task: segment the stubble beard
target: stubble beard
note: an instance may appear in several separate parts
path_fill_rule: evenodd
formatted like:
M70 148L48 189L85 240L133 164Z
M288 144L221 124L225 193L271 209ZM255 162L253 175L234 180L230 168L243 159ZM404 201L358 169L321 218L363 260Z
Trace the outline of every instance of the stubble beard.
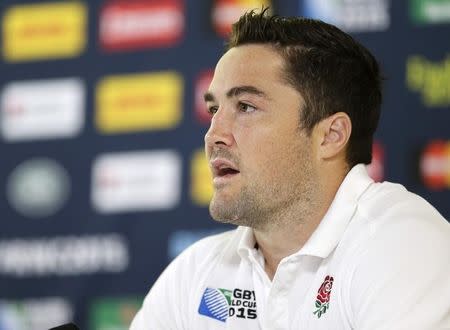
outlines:
M258 223L257 219L260 219L262 214L259 200L255 198L255 194L248 188L244 188L239 192L239 196L234 196L233 200L228 200L220 199L216 193L210 203L209 209L212 217L215 220L222 223L227 223L242 226L246 226L254 228Z
M220 193L215 193L211 201L209 208L212 218L218 222L250 227L259 230L267 230L279 226L289 225L289 223L298 221L307 217L309 213L307 209L312 205L313 188L312 179L312 174L309 168L305 168L302 177L295 180L289 180L285 177L285 184L273 186L269 185L255 186L248 186L242 187L240 191L231 198L225 198L219 197Z
M250 227L254 229L265 231L282 226L289 226L296 223L306 221L314 211L319 194L320 189L317 185L318 179L311 156L309 144L307 146L304 139L295 145L291 145L290 149L285 151L285 155L292 155L292 158L286 159L283 164L279 164L275 167L266 167L266 173L260 176L254 177L247 181L238 192L231 196L221 196L222 192L216 191L213 196L209 208L212 218L219 222ZM274 172L279 175L273 177ZM303 155L299 159L297 155ZM278 163L274 161L272 164Z

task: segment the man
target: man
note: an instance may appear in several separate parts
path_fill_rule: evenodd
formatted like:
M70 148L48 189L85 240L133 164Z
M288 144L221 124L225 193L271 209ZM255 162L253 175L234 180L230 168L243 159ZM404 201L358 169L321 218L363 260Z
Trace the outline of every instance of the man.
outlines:
M378 122L381 100L381 80L377 62L366 49L336 27L310 19L273 17L252 12L243 16L233 27L228 50L218 62L211 85L204 97L213 120L205 138L205 149L213 175L214 195L210 204L210 213L214 219L240 226L236 230L201 240L182 253L164 272L152 288L131 325L131 329L380 329L450 329L450 225L432 206L400 185L389 183L374 183L367 175L364 164L370 163L372 138Z

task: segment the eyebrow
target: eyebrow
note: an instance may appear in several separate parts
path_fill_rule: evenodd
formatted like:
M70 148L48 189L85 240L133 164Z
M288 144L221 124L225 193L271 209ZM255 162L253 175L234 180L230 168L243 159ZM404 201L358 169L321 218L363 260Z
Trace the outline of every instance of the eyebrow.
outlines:
M253 86L249 86L245 85L243 86L239 86L231 88L225 95L229 98L238 96L241 94L248 93L246 94L251 94L263 97L267 97L267 95L262 91ZM211 102L215 100L214 96L211 92L207 92L204 94L204 98L205 102Z

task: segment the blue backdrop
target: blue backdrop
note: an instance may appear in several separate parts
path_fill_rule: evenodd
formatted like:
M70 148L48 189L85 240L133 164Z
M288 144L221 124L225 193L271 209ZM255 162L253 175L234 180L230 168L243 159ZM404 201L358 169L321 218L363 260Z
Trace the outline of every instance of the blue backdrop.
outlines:
M221 0L197 2L177 0L22 1L2 0L1 5L2 25L0 71L1 94L0 147L0 330L43 329L74 320L82 329L125 329L154 281L170 260L189 244L202 237L229 228L211 221L206 207L212 189L201 151L208 121L198 100L211 78L211 71L223 51L224 38L235 15L249 6L272 5L274 12L283 15L305 15L324 19L340 26L369 48L378 59L387 78L381 120L376 136L375 163L370 170L375 179L398 182L427 199L448 219L450 212L450 0L268 1Z

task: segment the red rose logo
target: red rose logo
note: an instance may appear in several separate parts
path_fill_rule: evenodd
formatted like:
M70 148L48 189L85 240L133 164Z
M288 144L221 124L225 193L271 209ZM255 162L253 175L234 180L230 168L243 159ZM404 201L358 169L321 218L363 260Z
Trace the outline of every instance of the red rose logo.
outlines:
M323 313L324 314L329 307L329 303L330 299L331 291L333 284L334 278L328 275L327 274L324 281L320 287L318 291L318 296L317 294L315 305L317 309L315 310L313 314L317 315L319 319Z

